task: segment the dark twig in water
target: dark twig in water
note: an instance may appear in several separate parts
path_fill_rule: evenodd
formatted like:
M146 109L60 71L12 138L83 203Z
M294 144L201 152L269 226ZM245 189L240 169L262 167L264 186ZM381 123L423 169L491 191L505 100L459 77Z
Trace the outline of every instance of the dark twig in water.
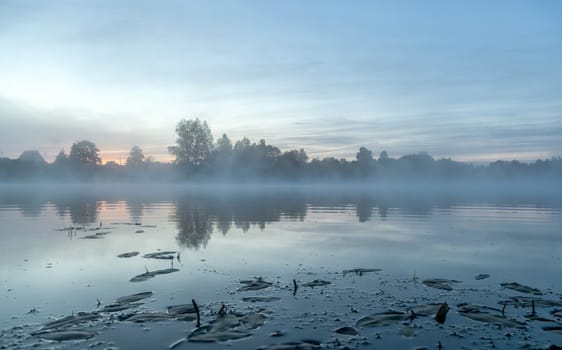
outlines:
M221 314L221 316L226 314L226 306L223 302L222 305L218 313L220 316Z
M502 316L505 316L505 310L507 305L507 301L505 301L501 312L502 312Z
M197 320L196 327L199 328L201 326L200 321L200 313L199 308L197 304L194 299L192 299L192 303L194 307L197 316Z
M411 323L416 317L416 315L414 311L412 310L410 310L410 315L409 317Z
M293 279L293 285L294 287L293 292L293 296L295 296L297 292L298 287L297 283L295 279Z

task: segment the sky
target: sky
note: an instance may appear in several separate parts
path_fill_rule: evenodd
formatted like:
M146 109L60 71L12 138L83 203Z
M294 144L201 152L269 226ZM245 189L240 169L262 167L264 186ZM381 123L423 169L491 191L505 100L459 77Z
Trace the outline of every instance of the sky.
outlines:
M436 156L474 162L484 162L500 159L532 160L562 155L562 2L554 0L502 1L367 1L295 0L273 1L182 1L102 0L94 1L0 0L0 156L16 158L25 149L38 149L50 162L62 148L68 153L72 143L86 138L96 143L104 160L125 160L132 145L140 146L146 155L165 162L171 159L166 149L175 143L175 124L184 117L206 119L216 139L225 132L233 141L246 136L255 142L262 138L284 150L304 147L310 157L336 156L351 159L362 145L377 155L384 149L393 157L424 151Z

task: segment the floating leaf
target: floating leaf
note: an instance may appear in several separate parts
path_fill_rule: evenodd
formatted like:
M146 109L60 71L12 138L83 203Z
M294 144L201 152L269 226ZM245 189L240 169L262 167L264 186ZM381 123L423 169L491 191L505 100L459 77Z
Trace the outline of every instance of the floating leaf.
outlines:
M344 270L343 273L344 276L351 273L361 276L366 273L377 272L382 271L382 269L376 268L355 268L357 269Z
M258 296L254 297L244 297L241 301L254 303L257 302L269 302L278 301L282 299L278 297L263 297Z
M475 280L481 280L489 278L491 276L488 274L479 274L475 276Z
M363 317L356 322L356 325L362 327L373 327L384 326L403 321L406 317L406 313L395 311L389 311L381 313L375 314Z
M258 348L261 350L312 350L321 349L321 343L317 341L311 340L306 340L299 342L290 342L262 347Z
M48 322L43 326L43 329L55 329L64 327L69 326L74 326L82 324L91 321L96 320L101 316L97 313L92 313L80 312L76 314L63 317L63 318Z
M196 315L196 311L193 305L193 303L189 304L185 304L170 306L167 309L168 313L174 315L176 318L187 321L195 320L197 316Z
M500 325L511 328L515 327L520 328L525 326L525 323L512 319L506 318L505 316L493 314L485 313L461 313L461 315L476 321L494 324Z
M150 291L145 291L147 292L142 292L125 296L121 297L116 300L116 302L121 304L132 303L151 297L154 293Z
M539 289L524 285L520 284L516 282L512 282L510 283L501 283L502 287L510 289L523 293L539 295L543 294Z
M124 253L117 255L117 257L122 258L128 258L136 256L140 253L136 251L133 252L130 252Z
M302 284L302 286L307 287L316 287L325 286L331 284L331 282L317 279L318 280L316 280Z
M176 251L163 251L159 252L150 253L143 255L144 258L155 259L162 259L171 260L175 258Z
M39 332L38 337L45 340L56 341L81 340L92 339L95 335L95 333L91 332L76 330L62 330L64 331L59 331L40 333Z
M462 281L443 279L439 278L435 278L433 279L426 279L422 281L423 284L429 287L443 290L450 291L454 288L450 285L455 283L459 283Z
M400 334L405 337L413 337L415 334L414 329L411 327L407 325L403 325L400 329Z
M245 284L245 286L241 287L237 290L238 292L245 291L257 290L264 289L269 287L273 284L265 281L261 278L256 278L258 279L250 280L246 280L240 281L241 284Z
M435 315L441 306L442 304L437 303L439 304L430 304L417 306L407 311L411 311L413 312L415 316L431 316Z
M168 313L155 312L149 313L151 312L147 312L143 313L135 314L131 316L124 319L124 321L140 323L147 322L161 321L173 318L173 315L167 314Z
M352 335L350 336L358 335L359 333L355 328L347 326L343 327L342 327L335 330L335 333L346 335Z
M562 302L558 301L534 297L520 296L510 297L511 300L505 302L513 305L519 307L531 307L534 301L535 307L557 307L562 306ZM500 304L506 303L504 302L500 302Z
M154 277L158 275L165 274L167 274L179 271L178 269L173 268L170 268L166 269L152 271L148 271L142 274L135 276L129 280L131 281L129 282L140 282L145 281Z
M501 310L492 307L477 305L467 304L463 304L459 306L459 313L463 316L471 319L477 321L481 322L501 325L507 327L515 327L520 328L525 326L526 324L517 320L508 318L500 314L490 313L491 311L496 312Z
M267 317L265 315L258 313L252 313L244 316L241 320L242 325L248 329L252 330L257 328L264 324L265 321Z
M549 326L541 328L545 331L552 332L560 334L562 334L562 326Z

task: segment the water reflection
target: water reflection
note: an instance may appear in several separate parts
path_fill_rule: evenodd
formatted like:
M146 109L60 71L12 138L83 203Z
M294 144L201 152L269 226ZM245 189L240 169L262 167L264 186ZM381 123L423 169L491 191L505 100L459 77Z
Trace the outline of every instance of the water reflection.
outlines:
M263 230L266 224L283 220L296 220L303 221L306 216L307 208L306 199L298 196L283 196L263 195L253 196L228 196L222 197L210 196L183 196L178 198L175 204L175 213L171 220L176 222L178 230L177 241L180 246L194 248L205 247L215 229L225 235L233 226L246 233L253 225Z
M186 199L177 201L175 219L177 224L178 232L176 239L180 246L197 249L202 246L205 247L210 238L213 231L213 222L206 207L197 200L193 201Z
M354 212L358 222L362 223L375 220L386 220L394 215L425 220L431 219L436 210L451 210L457 206L475 203L506 207L522 205L540 208L561 208L561 196L534 197L500 196L496 197L456 196L450 194L406 193L366 193L315 191L243 191L226 193L197 191L155 192L131 191L126 193L85 191L60 191L43 192L26 189L0 187L0 210L17 210L25 217L37 217L43 214L48 207L52 207L58 217L70 220L73 225L90 225L99 223L101 210L119 208L123 203L131 223L140 223L147 214L147 208L164 204L169 208L167 219L175 225L177 230L176 241L180 246L196 249L206 247L214 232L225 235L234 228L245 232L254 227L263 230L268 224L283 221L304 221L311 212Z

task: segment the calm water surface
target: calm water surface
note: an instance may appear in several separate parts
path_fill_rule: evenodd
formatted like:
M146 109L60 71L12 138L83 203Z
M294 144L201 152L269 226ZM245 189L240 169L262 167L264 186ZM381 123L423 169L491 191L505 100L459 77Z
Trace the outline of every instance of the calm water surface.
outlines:
M562 290L562 201L560 195L520 196L511 194L458 196L447 194L372 192L367 191L262 189L219 190L211 191L186 188L101 187L79 186L63 191L8 186L0 190L0 329L4 329L0 342L3 347L26 346L73 348L166 348L176 340L186 336L195 326L192 322L172 321L137 324L115 322L110 325L91 325L97 334L93 340L50 343L32 336L18 341L8 330L24 325L24 332L31 333L47 321L81 311L95 311L99 300L103 306L124 295L145 291L154 291L154 296L139 308L143 311L164 311L167 305L191 303L194 298L201 306L204 322L213 318L223 302L228 310L261 312L269 317L248 339L216 344L184 343L177 348L256 348L260 346L314 338L328 347L370 348L378 343L399 348L434 347L439 342L469 348L488 346L476 335L481 324L458 315L452 306L462 302L478 302L496 306L500 299L523 294L500 287L500 283L515 282L541 289L547 298L559 301ZM448 302L452 307L447 324L437 327L431 318L418 323L415 337L399 335L400 325L375 328L361 328L353 325L362 316L390 309L403 309L421 302ZM542 324L527 331L533 333L529 345L540 347L553 343L562 344L562 337L559 333L541 331ZM524 342L525 331L513 330L514 340L505 340L506 331L487 334L497 346L507 348ZM430 288L418 282L426 278L443 278L463 281L451 292ZM270 289L251 292L237 292L241 280L259 277L274 284ZM301 288L292 296L293 278L301 284L317 279L333 282L322 288ZM173 268L180 270L135 283L129 279L144 272ZM281 301L258 305L241 302L242 296L279 296ZM383 271L357 276L344 276L341 271L354 268L379 268ZM159 251L175 251L175 260L147 259L142 255ZM361 334L354 337L335 334L332 330L342 326L354 326ZM119 254L134 251L141 253L132 258L118 258ZM460 326L466 327L467 338L454 336ZM492 277L476 281L473 276L485 273ZM269 334L281 330L285 336L277 338ZM544 309L541 314L548 317L551 309ZM84 238L101 232L98 238Z

